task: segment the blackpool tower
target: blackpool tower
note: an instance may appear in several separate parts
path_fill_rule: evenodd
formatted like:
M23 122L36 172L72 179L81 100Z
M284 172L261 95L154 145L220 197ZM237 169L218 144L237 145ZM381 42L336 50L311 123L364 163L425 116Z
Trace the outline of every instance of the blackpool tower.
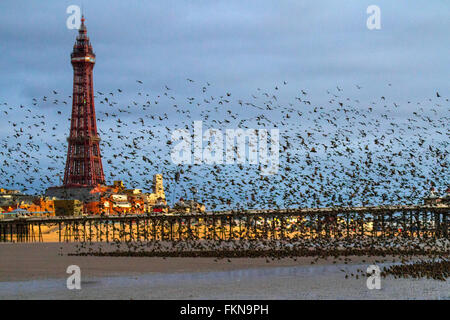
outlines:
M78 35L71 54L71 62L74 71L72 103L72 110L70 132L68 140L68 150L63 183L63 187L67 188L80 187L93 187L105 183L99 143L100 139L97 132L96 118L94 102L93 87L93 69L95 62L95 56L86 30L84 15L81 20L81 24Z

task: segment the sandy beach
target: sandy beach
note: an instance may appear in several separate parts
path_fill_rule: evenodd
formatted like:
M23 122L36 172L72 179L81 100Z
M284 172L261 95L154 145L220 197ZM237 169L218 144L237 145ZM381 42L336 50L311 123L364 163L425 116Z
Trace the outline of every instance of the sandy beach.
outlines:
M395 279L391 277L381 280L381 290L368 290L365 277L345 279L345 274L356 273L357 269L366 269L377 257L362 263L362 257L352 257L349 264L333 264L331 260L320 259L312 266L313 258L285 259L267 262L262 258L240 258L216 261L212 258L173 258L68 256L74 249L74 244L66 243L37 243L33 244L0 244L0 299L450 299L449 282L425 279ZM81 268L82 280L82 290L67 290L66 283L67 275L66 270L69 265L77 265ZM388 265L388 260L378 266Z

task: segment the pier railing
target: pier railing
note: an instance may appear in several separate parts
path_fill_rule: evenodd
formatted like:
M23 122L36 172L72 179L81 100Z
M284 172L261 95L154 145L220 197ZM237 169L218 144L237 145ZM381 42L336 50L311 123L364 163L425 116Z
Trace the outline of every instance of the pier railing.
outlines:
M168 240L192 240L205 239L210 240L269 239L335 238L347 239L373 237L449 238L449 217L450 207L446 206L403 206L296 209L229 211L185 214L181 213L154 215L99 216L27 218L0 219L0 242L110 242Z

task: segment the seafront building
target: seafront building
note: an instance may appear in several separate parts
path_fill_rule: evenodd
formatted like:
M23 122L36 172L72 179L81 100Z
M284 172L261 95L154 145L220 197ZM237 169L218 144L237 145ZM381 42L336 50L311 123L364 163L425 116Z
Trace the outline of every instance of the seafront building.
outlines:
M53 200L47 197L22 194L19 190L11 190L0 188L0 214L5 214L7 213L15 215L30 215L51 216L55 215L55 211L54 204Z
M440 195L438 191L433 187L432 187L429 193L424 199L424 204L429 205L438 205L436 206L442 205L446 205L450 204L450 187L447 188L445 195L441 196Z
M66 216L97 215L145 214L163 212L167 212L168 208L164 192L162 175L154 175L153 192L149 193L142 192L142 189L126 189L124 185L123 181L115 181L112 186L98 186L89 202L81 199L63 199L56 197L49 197L25 195L16 190L11 190L1 189L0 198L0 214L11 213L15 215Z

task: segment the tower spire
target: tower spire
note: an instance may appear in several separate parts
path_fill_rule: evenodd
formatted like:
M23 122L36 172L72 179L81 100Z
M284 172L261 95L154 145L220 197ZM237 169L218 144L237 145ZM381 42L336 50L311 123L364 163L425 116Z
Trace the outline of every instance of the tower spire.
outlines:
M96 57L93 51L84 22L84 14L81 20L81 25L71 55L71 62L74 70L72 112L70 132L68 140L68 148L66 164L63 185L65 187L89 186L90 187L105 183L99 143L100 139L98 135L97 130L93 91L93 69Z

